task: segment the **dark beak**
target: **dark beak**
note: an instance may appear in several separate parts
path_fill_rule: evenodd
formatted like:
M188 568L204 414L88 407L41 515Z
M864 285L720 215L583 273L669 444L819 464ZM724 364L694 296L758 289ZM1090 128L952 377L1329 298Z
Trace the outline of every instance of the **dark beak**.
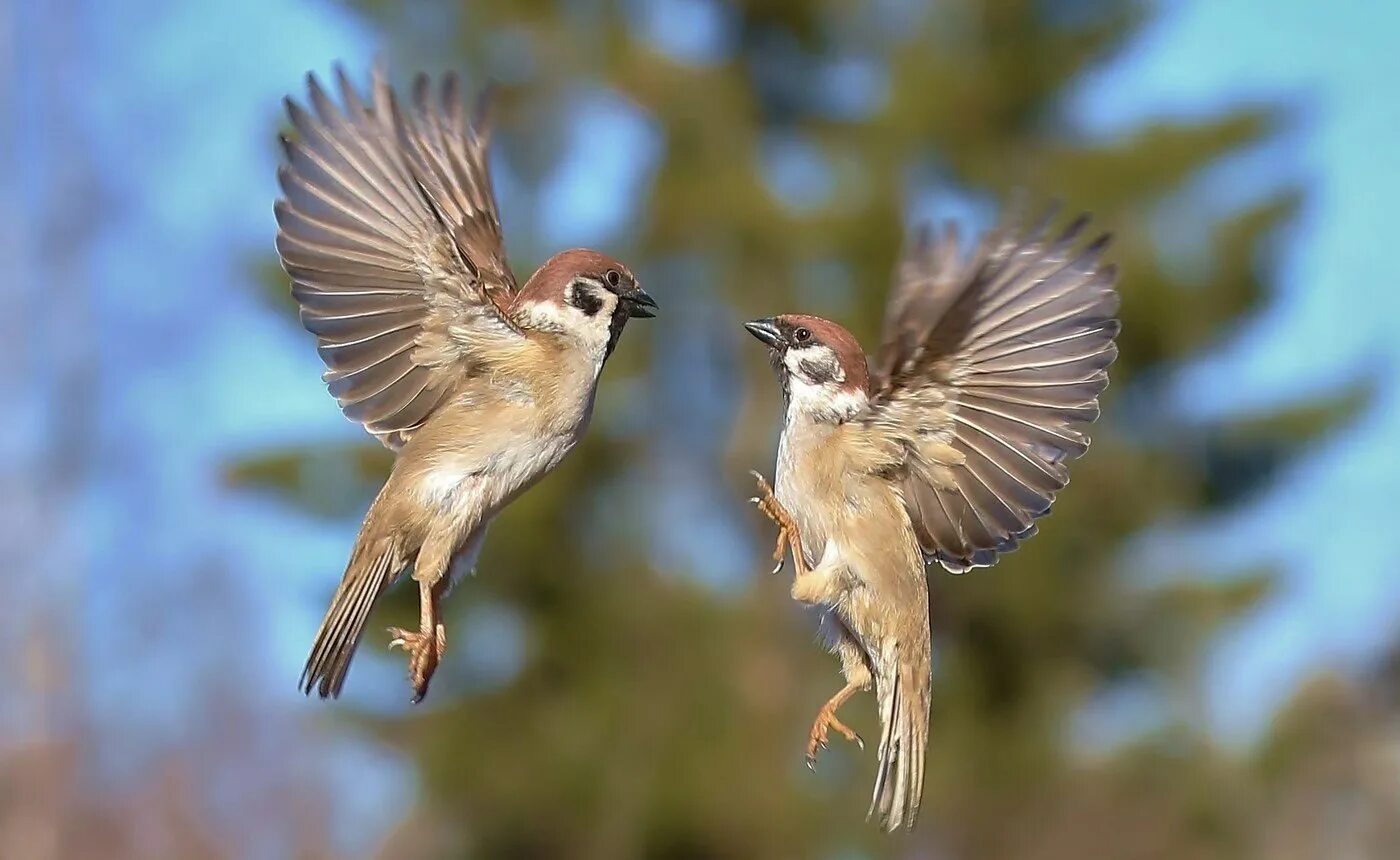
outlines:
M771 317L748 322L743 325L752 335L774 349L780 349L784 346L782 334L775 322Z
M657 315L653 311L658 308L656 302L644 291L638 288L622 297L628 304L628 310L629 318L653 318Z

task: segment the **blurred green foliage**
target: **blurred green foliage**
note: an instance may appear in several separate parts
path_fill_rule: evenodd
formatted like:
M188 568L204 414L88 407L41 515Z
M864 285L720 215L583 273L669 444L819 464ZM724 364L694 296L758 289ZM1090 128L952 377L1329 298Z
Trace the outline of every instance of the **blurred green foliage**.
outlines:
M608 90L643 112L663 147L625 236L606 249L632 264L664 309L652 326L633 325L606 373L598 419L584 447L496 523L475 578L451 596L455 645L428 705L369 729L420 765L421 806L387 847L391 856L560 857L863 857L889 854L982 858L1267 856L1261 780L1248 760L1219 753L1194 718L1201 659L1212 637L1268 594L1269 573L1144 583L1125 567L1124 540L1168 519L1179 522L1252 496L1290 458L1365 401L1364 390L1284 414L1205 422L1167 396L1166 374L1224 338L1269 296L1267 242L1297 209L1298 188L1228 213L1203 216L1180 195L1209 166L1270 136L1282 115L1268 106L1140 129L1110 140L1085 137L1064 109L1075 82L1129 45L1152 9L1126 0L946 0L942 2L716 2L730 39L710 62L682 62L659 50L639 26L644 4L486 0L431 10L380 1L352 6L383 33L400 80L423 62L502 82L496 152L520 198L501 202L512 252L522 277L550 251L520 213L560 154L561 122L581 93ZM800 754L814 709L840 685L835 662L814 643L814 621L790 604L783 577L764 576L768 529L742 512L752 466L770 471L779 397L758 350L733 337L739 365L713 372L737 391L707 470L724 475L737 538L751 547L753 576L738 588L719 588L659 562L657 530L686 531L689 519L659 516L652 496L668 483L686 408L670 406L664 419L609 420L610 411L638 415L701 375L681 346L690 327L796 309L840 318L872 347L888 277L918 194L966 202L986 220L1017 185L1062 197L1116 233L1113 257L1123 272L1122 346L1094 444L1038 537L994 568L959 577L930 572L938 658L924 817L913 835L884 836L862 821L874 767L871 754L833 747L810 775ZM310 445L235 464L229 477L347 522L365 508L388 459L368 440L358 447ZM1087 701L1125 684L1146 686L1164 701L1160 722L1126 749L1085 759L1070 748L1070 726ZM476 607L520 620L524 653L520 672L498 686L475 687L449 666L463 659L462 613ZM830 187L812 206L786 204L771 190L763 152L776 136L819 152ZM870 62L881 84L872 104L836 108L822 83L836 61ZM868 697L847 707L855 728L872 737L875 712ZM1305 754L1268 753L1270 779ZM835 271L835 289L813 289L812 271ZM414 612L401 592L381 620ZM1164 248L1162 234L1202 238ZM373 633L359 659L379 659Z

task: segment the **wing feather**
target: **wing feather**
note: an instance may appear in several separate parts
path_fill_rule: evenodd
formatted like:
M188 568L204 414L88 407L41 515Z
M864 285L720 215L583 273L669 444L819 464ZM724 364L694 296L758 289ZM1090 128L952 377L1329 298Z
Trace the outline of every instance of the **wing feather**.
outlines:
M484 123L465 124L454 75L442 83L440 104L433 104L433 82L424 74L415 79L411 109L403 112L381 69L375 68L368 100L362 98L341 69L335 70L339 104L314 76L308 75L306 107L288 99L285 106L297 138L283 141L287 160L278 173L283 195L274 208L279 228L276 247L300 308L302 325L317 337L328 388L346 414L390 447L398 447L425 421L457 379L490 363L493 352L522 336L504 312L518 286L508 266L486 163L488 131Z
M905 502L925 554L955 572L989 564L1035 532L1035 519L1046 514L1068 479L1067 462L1083 454L1090 442L1084 431L1099 416L1098 397L1107 384L1107 369L1116 356L1117 312L1116 269L1101 262L1109 236L1083 242L1089 219L1081 215L1060 232L1051 234L1053 207L1028 228L1021 228L1019 211L984 238L970 260L961 260L956 231L919 231L898 268L875 365L869 424L901 441L912 463L904 488Z
M417 347L415 330L400 330L376 333L361 340L347 343L322 342L318 347L318 352L326 366L339 368L333 373L328 371L325 377L328 383L346 375L361 373L374 365Z

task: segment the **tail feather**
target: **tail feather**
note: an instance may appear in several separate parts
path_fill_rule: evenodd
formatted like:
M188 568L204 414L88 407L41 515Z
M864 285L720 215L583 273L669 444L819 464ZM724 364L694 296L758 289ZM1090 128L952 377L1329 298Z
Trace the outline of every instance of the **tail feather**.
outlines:
M309 695L314 688L321 698L338 697L343 686L351 661L361 639L371 610L404 565L396 542L389 541L376 546L374 551L366 552L357 547L318 630L299 683L302 692Z
M892 831L902 827L913 828L923 793L930 701L930 666L929 647L927 643L908 652L893 654L881 662L875 678L882 730L878 753L878 768L868 817L878 817L886 829Z

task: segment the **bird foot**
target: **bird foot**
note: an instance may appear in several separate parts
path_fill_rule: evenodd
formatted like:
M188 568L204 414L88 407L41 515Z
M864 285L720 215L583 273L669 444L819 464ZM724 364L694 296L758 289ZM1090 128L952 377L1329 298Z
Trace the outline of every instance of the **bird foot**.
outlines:
M836 716L836 711L841 702L838 697L834 697L819 710L811 728L806 755L807 767L814 771L818 753L828 747L830 729L834 729L840 734L863 750L864 746L863 739Z
M387 628L392 638L389 644L389 648L401 647L409 654L409 675L414 694L412 701L416 704L422 701L426 694L431 679L437 668L446 646L445 625L437 624L435 635L424 632L411 631L395 627Z
M759 495L749 499L764 514L777 525L779 529L772 557L775 565L771 572L776 575L785 564L787 547L791 547L793 551L794 565L800 572L803 565L799 557L800 547L796 522L788 511L777 499L771 486L761 474L755 471L751 473L757 481L759 489Z

